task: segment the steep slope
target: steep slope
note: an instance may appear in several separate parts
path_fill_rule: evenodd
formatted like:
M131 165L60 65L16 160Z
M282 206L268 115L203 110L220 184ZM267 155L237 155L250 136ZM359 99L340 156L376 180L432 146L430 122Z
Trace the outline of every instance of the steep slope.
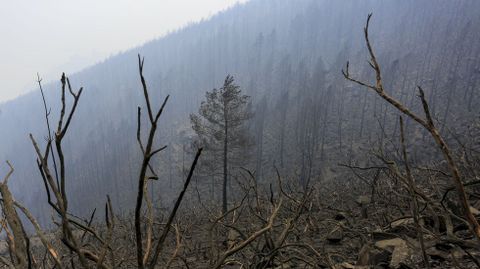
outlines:
M437 118L459 132L464 123L478 115L479 92L480 38L476 25L480 25L480 2L474 0L429 2L425 1L381 1L253 0L220 13L207 21L194 24L137 48L121 53L71 76L73 87L83 86L85 90L65 145L69 170L68 190L72 194L71 205L78 214L85 214L103 200L106 194L111 194L117 207L127 211L132 202L140 158L135 136L137 105L143 105L136 61L137 52L145 56L145 75L156 106L169 93L172 97L162 118L158 144L170 144L169 150L156 159L161 179L154 189L155 198L165 198L182 178L182 151L190 133L188 114L197 110L206 90L219 87L227 74L232 74L245 92L253 97L257 112L252 128L256 135L258 149L252 166L267 178L274 160L287 173L297 176L303 181L335 176L330 168L338 162L355 160L379 139L379 122L390 136L396 133L395 112L371 94L344 81L340 72L346 61L351 60L352 72L365 79L371 79L361 31L367 14L373 12L372 39L387 80L387 86L395 96L417 109L415 85L424 85ZM47 210L42 181L36 168L34 151L28 139L29 132L39 139L47 135L39 91L35 91L0 105L0 160L10 160L16 168L10 184L17 199L34 208L37 215ZM55 123L59 102L59 82L46 85L47 101L52 110L52 118ZM43 222L49 219L48 214L42 214ZM427 158L419 150L417 158Z

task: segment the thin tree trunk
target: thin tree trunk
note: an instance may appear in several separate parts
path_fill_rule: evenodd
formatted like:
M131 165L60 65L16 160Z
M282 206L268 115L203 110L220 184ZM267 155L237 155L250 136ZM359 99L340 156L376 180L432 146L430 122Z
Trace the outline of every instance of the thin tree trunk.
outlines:
M228 172L228 164L227 166L228 160L228 123L226 113L225 114L225 131L224 136L225 134L224 141L224 149L223 156L224 154L223 163L223 172L224 180L223 178L222 208L222 214L225 214L227 211L227 192Z

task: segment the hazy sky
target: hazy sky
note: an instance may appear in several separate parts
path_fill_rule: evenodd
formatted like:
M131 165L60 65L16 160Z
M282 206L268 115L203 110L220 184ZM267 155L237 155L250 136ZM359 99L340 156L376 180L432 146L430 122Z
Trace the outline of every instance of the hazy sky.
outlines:
M45 82L58 79L63 71L71 73L118 52L131 48L192 22L208 17L238 2L243 3L247 0L76 0L0 0L0 102L11 99L36 87L36 75L38 71Z

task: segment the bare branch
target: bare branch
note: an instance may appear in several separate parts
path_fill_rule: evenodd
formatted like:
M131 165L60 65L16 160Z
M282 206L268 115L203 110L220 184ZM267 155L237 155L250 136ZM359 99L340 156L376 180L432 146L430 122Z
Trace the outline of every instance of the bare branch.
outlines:
M6 162L10 169L9 171L2 181L1 185L2 184L7 184L8 182L8 180L13 173L14 172L14 168L8 160Z
M57 268L63 268L60 258L57 252L54 248L52 244L48 241L44 232L41 228L40 226L29 210L19 203L15 201L14 205L20 209L32 224L43 245L44 245L50 255L54 260Z
M181 203L187 189L193 176L193 174L199 158L202 152L203 148L199 148L196 154L188 175L183 187L182 191L180 193L170 214L164 229L156 245L154 254L149 266L152 269L154 269L157 263L158 257L163 247L164 242L167 236L174 218Z
M161 151L162 151L168 147L166 146L164 146L160 148L151 152L150 155L150 157L154 157L153 156Z
M370 41L368 33L369 25L372 14L368 14L367 21L364 31L366 44L371 58L371 65L375 71L376 75L376 86L373 87L367 84L351 78L348 71L348 63L347 66L347 71L342 71L346 79L371 89L374 89L380 97L395 107L401 112L420 124L431 134L437 145L441 150L451 172L453 181L456 187L458 195L458 198L463 208L465 216L469 224L473 234L478 238L480 238L480 226L477 220L471 211L469 202L466 195L460 172L457 165L452 156L451 151L436 127L434 125L422 88L418 87L420 93L420 97L426 117L426 121L415 114L404 105L386 93L383 87L382 78L380 68Z
M139 55L141 54L138 54L138 58L139 72L143 89L144 97L147 107L148 112L148 116L150 120L150 121L153 125L154 120L150 102L148 91L145 79L144 80L143 72L144 58Z
M283 200L281 199L278 204L274 209L272 213L269 218L267 225L261 229L253 233L250 237L238 244L229 249L223 253L212 268L213 268L217 269L222 267L226 259L235 253L239 251L248 245L256 239L261 236L272 228L273 224L278 212L281 207L282 203Z

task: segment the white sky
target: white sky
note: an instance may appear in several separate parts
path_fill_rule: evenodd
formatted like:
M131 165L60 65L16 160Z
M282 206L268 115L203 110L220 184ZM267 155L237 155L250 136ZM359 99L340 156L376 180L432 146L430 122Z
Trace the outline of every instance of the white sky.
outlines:
M39 72L44 82L58 79L63 71L72 73L118 52L137 46L185 25L208 17L239 2L243 3L247 0L0 0L0 103L13 98L30 90L36 89L36 73Z

